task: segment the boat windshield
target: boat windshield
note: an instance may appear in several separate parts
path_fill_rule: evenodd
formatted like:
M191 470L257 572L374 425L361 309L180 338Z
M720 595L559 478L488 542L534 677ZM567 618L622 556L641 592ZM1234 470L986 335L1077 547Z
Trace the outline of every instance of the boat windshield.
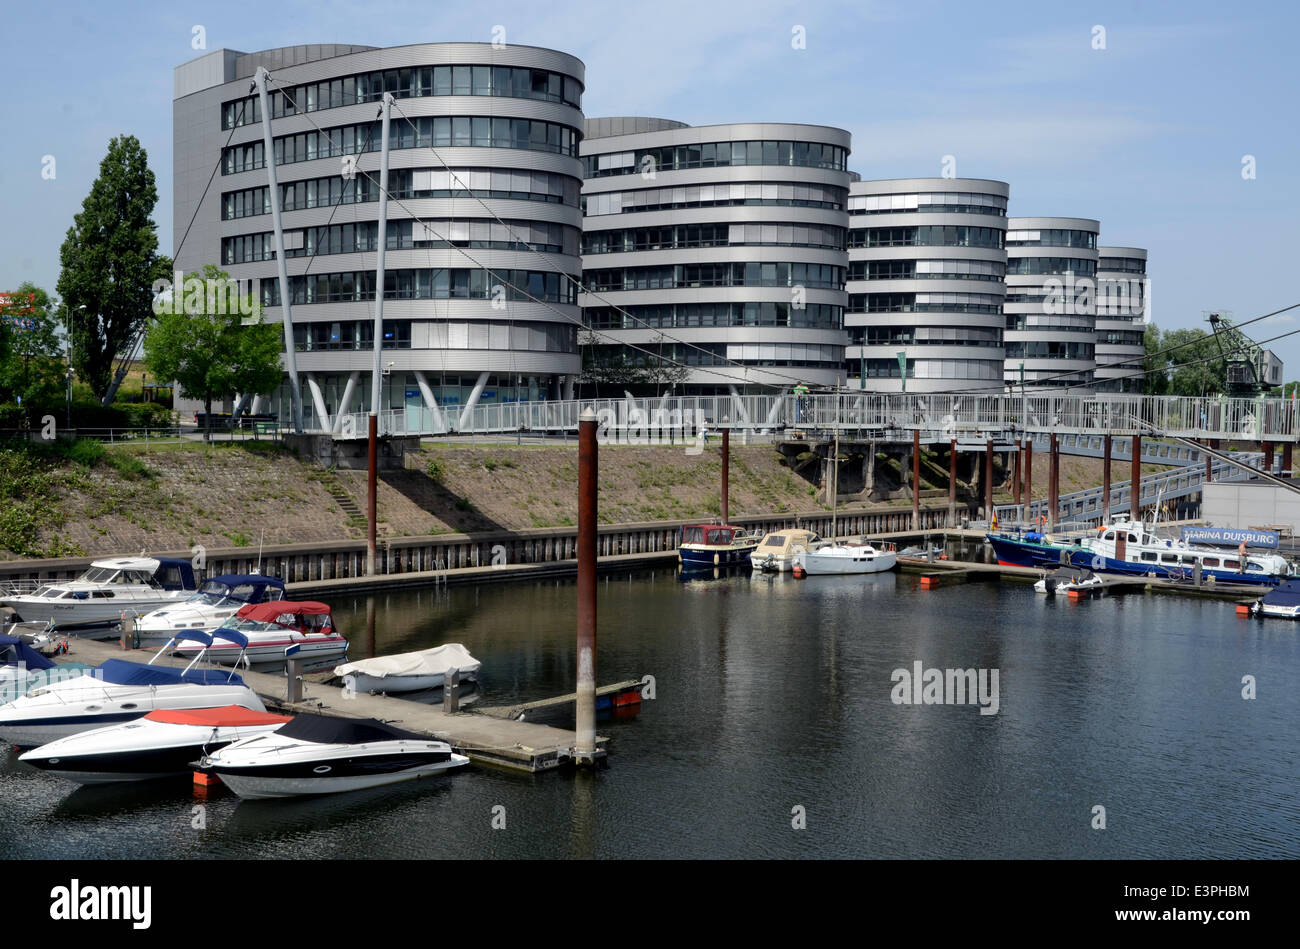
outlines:
M681 543L704 543L704 528L696 526L694 527L682 527Z
M111 568L91 567L81 576L80 580L85 582L94 583L107 583L120 582L121 571Z
M785 535L779 534L769 534L763 538L760 546L767 547L784 547L786 540Z
M195 594L190 598L190 602L195 605L204 606L219 606L226 602L228 598L224 593L214 590L206 590Z

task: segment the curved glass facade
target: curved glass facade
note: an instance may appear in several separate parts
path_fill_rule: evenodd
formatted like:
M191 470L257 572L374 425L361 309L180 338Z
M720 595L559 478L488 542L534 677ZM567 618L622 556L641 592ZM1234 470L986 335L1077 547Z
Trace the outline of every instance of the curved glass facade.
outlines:
M1100 227L1096 220L1068 218L1012 218L1008 220L1005 336L1006 352L1004 379L1008 387L1049 387L1092 386L1097 363L1096 338L1097 235Z
M280 296L259 99L249 95L249 79L260 65L267 68L273 158L276 164L305 421L310 428L331 428L341 413L363 411L370 406L381 124L374 115L385 92L400 100L391 117L384 348L392 350L380 399L384 408L439 413L453 423L466 402L559 398L580 370L578 288L581 277L581 162L583 65L568 54L533 47L451 42L387 48L312 46L211 58L180 83L176 102L177 220L196 219L176 267L190 272L216 260L237 280L257 282L270 319L280 319ZM195 208L217 159L224 177ZM356 156L355 175L339 173L342 156Z
M1003 295L1007 269L1005 217L1009 190L1005 182L938 178L854 182L850 187L849 295L845 321L849 339L845 366L849 383L868 390L923 392L1000 388L1003 362Z
M636 346L681 362L689 368L678 384L681 394L706 394L757 386L831 385L843 372L848 184L848 133L816 126L740 125L699 128L645 124L647 130L584 140L582 149L585 172L583 249L585 322L603 335L594 337L588 357L596 361L654 362L652 356L626 346ZM620 128L643 124L625 119Z
M1145 355L1145 336L1147 293L1147 251L1139 248L1098 246L1096 305L1096 364L1095 385L1100 391L1141 393L1143 380L1140 373Z

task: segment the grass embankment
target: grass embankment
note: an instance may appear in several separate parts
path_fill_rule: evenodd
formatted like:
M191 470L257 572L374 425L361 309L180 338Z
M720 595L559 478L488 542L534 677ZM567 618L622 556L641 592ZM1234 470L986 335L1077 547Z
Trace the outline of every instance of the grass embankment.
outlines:
M0 446L0 559L137 553L188 549L199 543L212 549L305 542L317 543L365 537L366 472L326 470L270 442L200 442L105 445L94 442ZM407 469L381 473L378 497L379 530L386 537L575 526L577 453L571 446L428 447L407 456ZM603 446L600 453L599 510L602 524L709 518L721 513L719 448L713 444L701 455L687 455L681 446ZM825 509L816 486L784 465L771 446L733 446L730 480L731 515L791 515ZM1062 456L1062 494L1101 482L1101 461ZM922 488L946 488L946 459L935 455L925 467ZM1047 458L1035 457L1034 496L1044 497L1047 489ZM998 469L998 502L1010 501L1009 483ZM1128 476L1128 463L1115 463L1111 471L1116 482ZM821 468L815 464L803 473L818 478ZM894 470L881 460L876 471Z

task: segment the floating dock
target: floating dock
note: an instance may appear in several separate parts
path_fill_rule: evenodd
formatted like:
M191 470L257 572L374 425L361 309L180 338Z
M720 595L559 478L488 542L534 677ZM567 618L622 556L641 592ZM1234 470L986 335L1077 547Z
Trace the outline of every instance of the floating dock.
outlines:
M285 700L288 684L286 676L239 669L235 672L263 699L269 709L287 713L308 712L344 717L373 718L448 742L455 751L477 761L529 772L550 771L571 761L576 740L575 731L474 712L445 713L441 707L389 696L352 692L303 678L303 701L289 705ZM145 664L157 650L123 650L116 640L98 641L69 636L70 652L55 661L75 661L96 665L110 658L125 658ZM184 666L189 660L163 655L155 665ZM596 735L597 756L605 756L608 737ZM572 696L543 702L560 702Z

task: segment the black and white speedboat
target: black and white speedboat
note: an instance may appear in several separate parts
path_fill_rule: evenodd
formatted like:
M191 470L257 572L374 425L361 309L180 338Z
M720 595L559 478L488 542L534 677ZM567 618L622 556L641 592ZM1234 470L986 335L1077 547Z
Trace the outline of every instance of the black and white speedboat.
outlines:
M343 719L302 713L274 733L240 740L202 759L201 770L216 775L242 798L273 798L334 793L370 788L419 778L467 765L469 758L453 753L448 743L387 725L373 719Z
M184 669L152 664L181 637L210 645L213 637L197 631L180 631L146 664L113 658L73 678L64 679L30 690L24 695L0 706L0 738L18 746L35 747L73 734L139 718L156 709L189 709L236 705L265 712L262 700L233 671L195 668L206 653L202 649ZM223 638L239 636L232 631L222 631Z
M99 728L62 738L20 755L20 761L77 783L92 784L145 780L188 774L201 757L243 738L271 732L291 721L291 717L262 712L235 705L214 708L154 710L141 718L126 723Z

